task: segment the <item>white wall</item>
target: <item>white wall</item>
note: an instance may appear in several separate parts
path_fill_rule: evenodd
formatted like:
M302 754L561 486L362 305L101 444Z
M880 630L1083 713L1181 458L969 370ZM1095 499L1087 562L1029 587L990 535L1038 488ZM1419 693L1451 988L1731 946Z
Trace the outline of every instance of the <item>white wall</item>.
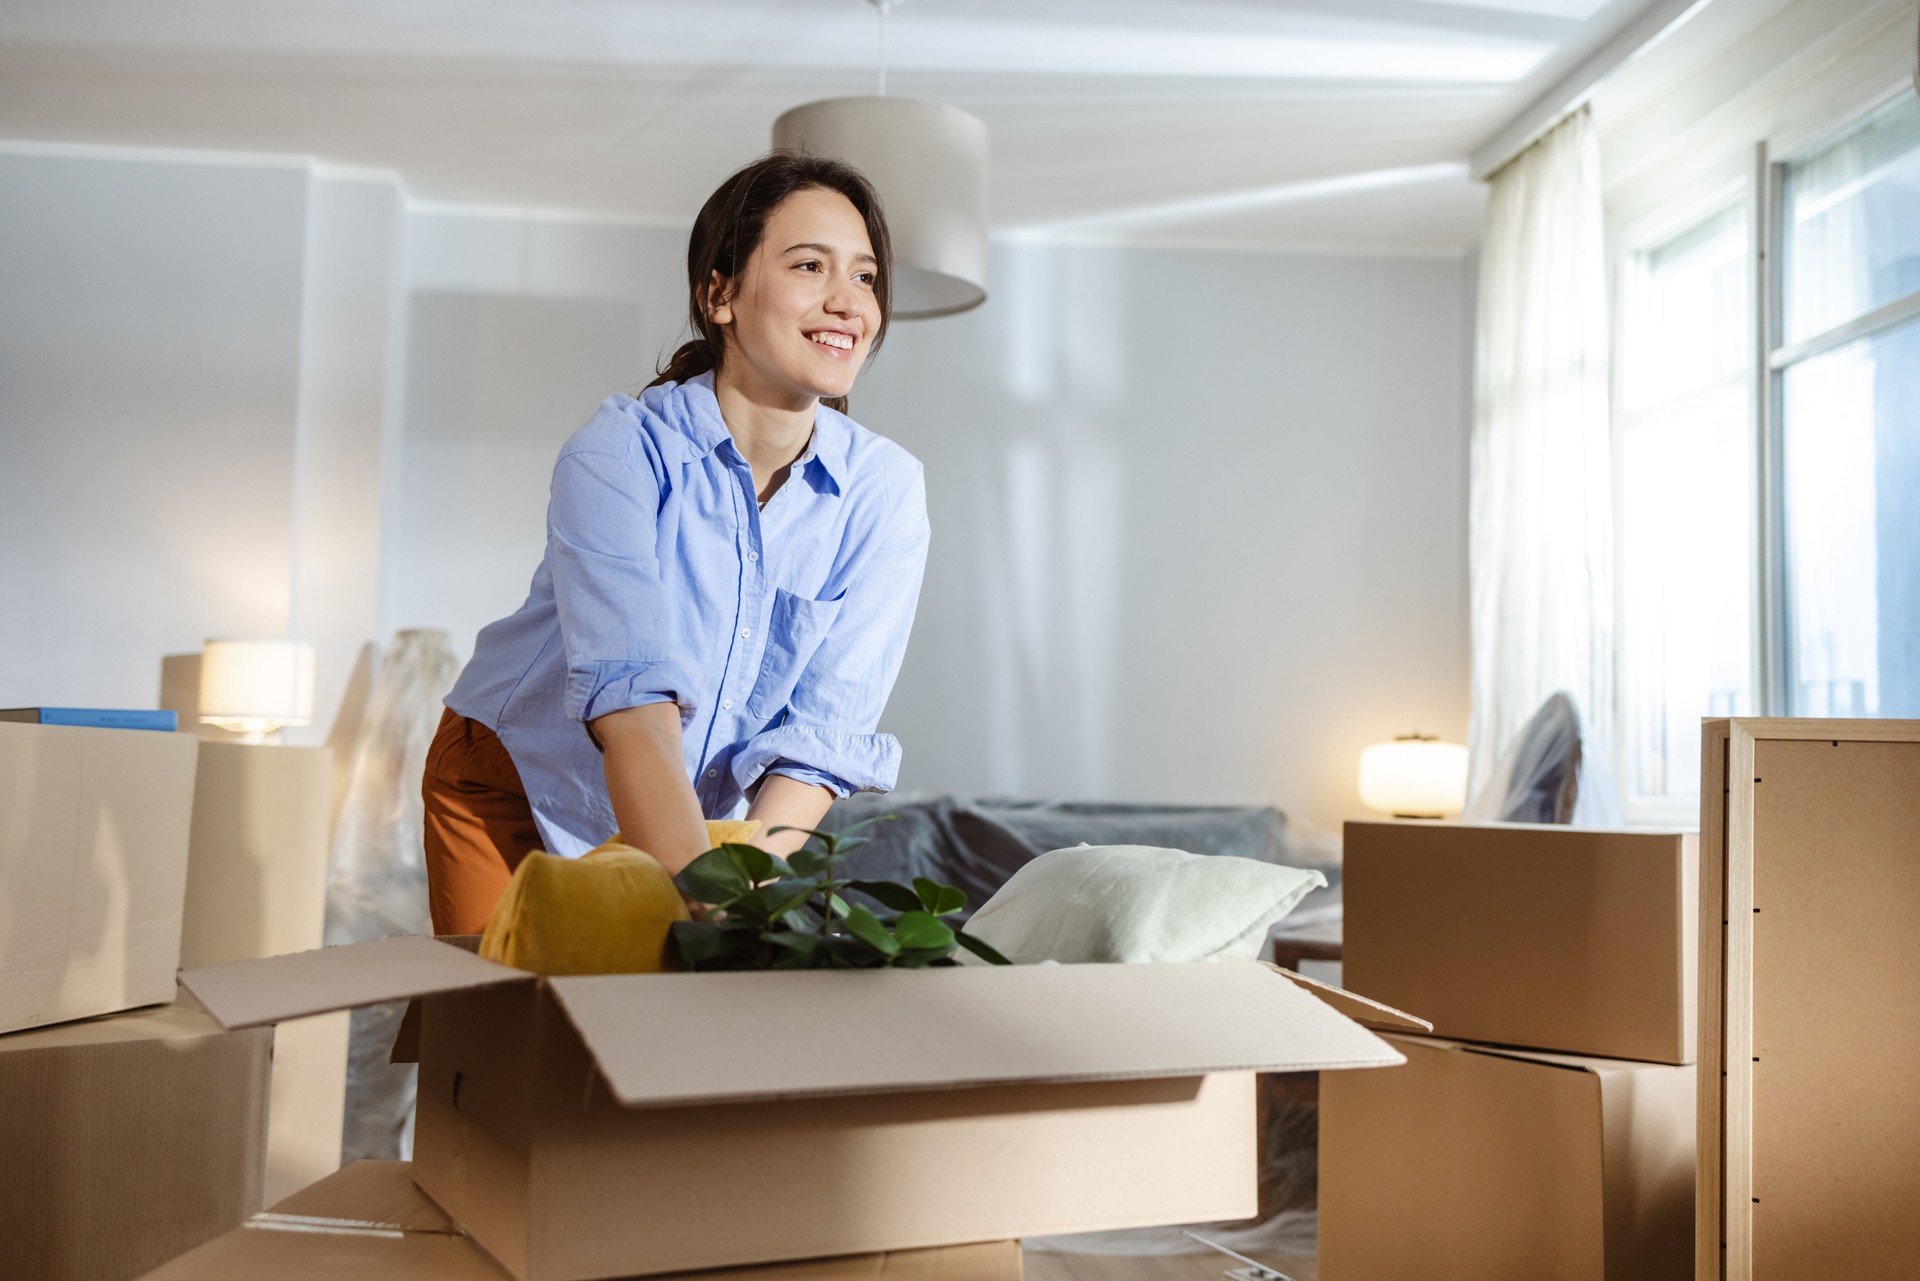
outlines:
M303 164L192 163L0 150L0 602L0 705L155 706L162 654L198 649L208 636L281 636L288 622L307 171Z
M600 223L541 221L431 209L414 213L409 230L410 291L400 484L383 614L390 628L424 625L448 628L461 655L470 653L475 631L521 603L543 548L547 485L558 447L609 393L638 390L651 378L658 344L670 340L680 315L674 287L685 235Z
M901 324L853 397L855 414L926 461L935 538L916 635L885 723L906 742L903 786L980 793L1276 804L1325 827L1357 812L1352 768L1364 743L1413 728L1460 737L1466 714L1464 546L1468 268L1454 262L1006 244L995 247L990 304L961 318ZM407 203L391 176L335 173L302 161L0 150L0 593L0 704L153 705L160 657L219 635L299 635L318 643L321 687L315 723L294 740L326 740L368 643L406 626L444 626L464 653L479 627L518 605L540 554L548 475L557 445L612 390L636 391L680 333L684 232Z
M934 542L914 640L884 724L906 743L902 787L989 793L1208 802L1275 802L1325 827L1358 812L1352 774L1362 745L1413 728L1460 738L1466 721L1465 531L1467 272L1459 262L997 245L992 302L962 318L901 324L853 397L856 417L907 445L927 463ZM401 525L390 572L400 601L393 620L447 626L465 653L477 628L518 605L541 551L546 481L556 447L608 391L637 389L679 330L683 232L433 215L415 218Z
M1464 272L1459 262L1009 246L996 253L991 303L960 318L897 327L853 407L864 422L904 443L927 463L934 539L921 615L887 721L907 745L902 785L991 793L1203 802L1272 802L1325 827L1358 812L1352 774L1363 745L1413 728L1458 737L1466 726Z
M14 145L0 148L0 569L0 705L155 706L164 655L197 652L208 637L301 637L317 645L315 722L287 732L289 742L325 742L376 625L385 439L395 433L387 400L397 381L390 320L401 313L402 193L392 176L331 172L297 159Z

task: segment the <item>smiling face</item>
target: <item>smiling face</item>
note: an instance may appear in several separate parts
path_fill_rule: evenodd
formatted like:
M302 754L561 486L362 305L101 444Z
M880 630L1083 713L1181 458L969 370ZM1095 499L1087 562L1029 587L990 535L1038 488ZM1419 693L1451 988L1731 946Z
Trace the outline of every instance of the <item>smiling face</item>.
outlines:
M764 234L736 280L729 281L714 273L709 316L726 334L720 375L759 402L797 408L813 400L846 395L869 353L882 316L874 289L878 265L865 223L855 206L837 191L811 187L786 197L768 216Z

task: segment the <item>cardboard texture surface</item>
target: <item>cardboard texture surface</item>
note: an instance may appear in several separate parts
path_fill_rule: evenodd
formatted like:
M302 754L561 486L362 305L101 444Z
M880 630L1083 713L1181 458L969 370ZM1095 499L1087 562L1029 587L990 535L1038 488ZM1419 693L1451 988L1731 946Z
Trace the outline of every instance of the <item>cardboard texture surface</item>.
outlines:
M324 924L332 777L330 751L323 747L258 746L202 741L198 747L179 965L194 968L313 949L321 945Z
M1702 1224L1699 1274L1704 1278L1831 1276L1867 1280L1913 1276L1920 1251L1920 1170L1912 1137L1920 1125L1920 1103L1900 1067L1920 1054L1920 731L1920 722L1752 720L1709 724L1703 798L1722 795L1727 809L1708 828L1720 844L1709 867L1708 944L1715 1000L1703 1012L1703 1039L1721 1040L1725 1074L1702 1080Z
M406 936L184 971L179 979L223 1025L230 1028L262 1026L279 1021L423 995L505 983L527 984L532 975L487 961L463 949L424 936Z
M270 1032L223 1032L208 1015L184 1003L0 1037L0 1253L0 1276L47 1281L121 1281L235 1227L260 1207Z
M549 987L597 1062L615 1096L628 1105L687 1103L1095 1077L1189 1076L1203 1072L1357 1066L1392 1062L1376 1038L1265 966L1199 964L960 967L921 971L879 970L829 975L834 1000L859 1011L864 1035L851 1038L839 1022L820 1020L821 975L803 972L632 975L553 979ZM661 1027L702 1026L701 1054L693 1056ZM768 1044L784 1047L777 1059L764 1053Z
M417 1021L420 1076L414 1179L505 1267L526 1281L567 1281L959 1244L1019 1236L1246 1217L1256 1210L1253 1072L1398 1063L1397 1051L1265 965L962 967L913 973L631 975L547 981L492 965L443 942L415 938L186 973L182 978L220 1017L243 1023L368 1000L425 994ZM717 1211L756 1191L781 1206L779 1214L741 1215Z
M1681 1281L1692 1276L1694 1068L1491 1048L1435 1039L1390 1036L1407 1057L1406 1066L1373 1073L1337 1073L1321 1083L1319 1202L1320 1277L1325 1281L1431 1281L1435 1278L1472 1278L1477 1281Z
M624 1109L602 1087L583 1045L561 1031L565 1017L537 990L505 989L437 998L425 1006L415 1178L511 1272L529 1278L596 1278L1128 1226L1246 1217L1257 1210L1252 1074L969 1088L671 1108ZM778 1213L737 1214L743 1200L777 1202ZM529 1050L502 1054L509 1039Z
M1354 991L1431 1019L1436 1034L1485 1042L1674 1064L1694 1062L1697 1036L1698 843L1690 834L1503 824L1354 823L1345 826L1343 982Z
M197 756L192 736L154 732L0 723L0 1033L172 1001L179 953L190 809Z
M323 943L332 792L332 753L325 747L258 746L202 740L196 772L181 944L181 966L199 967L310 950ZM338 1169L344 1110L348 1016L342 1013L286 1023L276 1029L270 1096L265 1194L269 1203Z
M149 1281L348 1281L503 1281L507 1276L413 1185L408 1163L362 1161L275 1206L273 1211L149 1274ZM661 1281L1020 1281L1021 1267L1018 1242L1003 1241L952 1248L812 1261L657 1279Z

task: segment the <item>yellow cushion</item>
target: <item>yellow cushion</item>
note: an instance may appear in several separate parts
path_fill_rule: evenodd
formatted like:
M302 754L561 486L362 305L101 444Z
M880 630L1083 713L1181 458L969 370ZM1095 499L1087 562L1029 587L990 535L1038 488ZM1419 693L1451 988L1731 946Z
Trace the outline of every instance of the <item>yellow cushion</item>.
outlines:
M647 853L612 841L575 860L535 851L525 856L493 911L480 943L481 957L531 972L553 976L663 971L667 968L666 949L671 923L690 919L686 904L664 868ZM749 840L759 828L759 822L708 821L709 843Z

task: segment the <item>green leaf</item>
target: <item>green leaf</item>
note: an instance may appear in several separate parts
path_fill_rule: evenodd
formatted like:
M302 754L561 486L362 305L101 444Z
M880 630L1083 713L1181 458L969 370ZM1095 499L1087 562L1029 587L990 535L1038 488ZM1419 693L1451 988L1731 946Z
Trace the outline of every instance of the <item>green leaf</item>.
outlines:
M713 923L679 921L670 926L670 941L682 965L694 970L744 968L760 950L756 932Z
M955 940L958 945L984 960L997 965L1008 965L1013 964L994 948L977 937L962 931L955 931Z
M845 923L850 934L884 956L891 957L900 950L900 945L882 922L868 908L857 904L846 915Z
M768 926L802 904L814 892L816 885L811 881L786 878L762 885L741 896L728 906L729 912L751 916L764 925Z
M756 846L740 843L729 843L716 848L723 851L750 883L759 883L790 872L784 861L775 859L772 855ZM776 871L776 861L780 865Z
M887 907L896 911L907 912L918 910L922 905L919 897L911 890L894 882L882 881L855 880L850 883L851 889L868 895Z
M823 940L824 965L833 968L871 968L883 966L887 959L885 955L857 939L844 936L832 936Z
M848 833L877 822L897 821L900 816L896 814L886 814L873 816L853 823L839 829L837 835L844 837Z
M936 916L950 915L963 910L967 904L966 894L956 887L921 877L916 877L912 882L920 903L930 913Z
M924 968L939 965L950 957L951 947L931 949L904 949L890 962L895 966L903 968Z
M825 958L822 948L822 939L818 934L796 931L772 931L763 936L765 942L775 949L772 967L778 969L812 968L820 965Z
M723 846L700 854L674 877L674 884L687 896L699 902L716 905L726 905L752 888L751 882Z
M796 876L810 878L818 877L830 869L832 861L826 854L810 849L802 849L789 856L788 861L791 872Z
M951 950L955 943L955 934L951 928L928 912L915 910L904 913L894 925L893 934L900 948L918 950Z

